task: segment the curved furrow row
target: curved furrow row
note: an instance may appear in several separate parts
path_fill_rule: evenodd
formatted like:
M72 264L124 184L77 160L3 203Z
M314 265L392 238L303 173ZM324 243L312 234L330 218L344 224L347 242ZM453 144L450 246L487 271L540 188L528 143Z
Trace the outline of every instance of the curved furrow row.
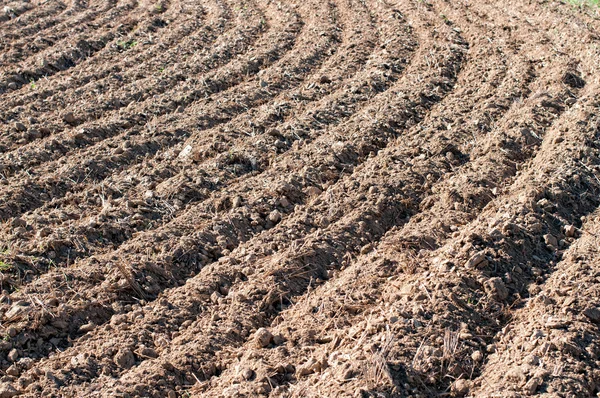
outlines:
M221 33L224 26L226 10L222 8L222 4L207 3L201 6L184 2L155 14L147 20L142 20L133 30L99 51L92 57L77 65L77 73L75 77L69 71L45 77L30 84L29 90L22 90L3 99L2 103L4 107L0 117L6 121L14 119L28 125L28 119L38 119L44 114L44 128L51 131L63 128L62 123L56 123L54 113L57 107L76 101L76 91L80 96L88 91L95 91L100 87L100 82L104 82L107 87L119 89L109 77L118 75L112 79L118 80L121 85L140 78L140 72L154 69L150 66L143 68L146 63L151 64L158 61L156 57L159 53L169 60L171 52L182 52L182 46L189 42L197 50L209 44ZM5 140L17 141L20 134L10 134L7 130ZM29 129L41 129L38 124L29 124ZM21 110L17 115L13 110L17 107ZM201 46L196 43L201 40ZM89 85L94 81L96 85Z
M94 259L94 261L95 261L95 260Z
M19 35L20 29L29 27L38 21L51 17L57 18L66 8L64 3L56 2L45 2L36 5L24 2L7 4L8 9L4 9L2 14L0 14L0 22L2 25L3 32L6 32L7 36L11 34L15 36Z
M205 389L210 388L218 395L233 381L234 385L227 389L227 394L249 394L298 378L299 384L291 388L291 394L309 395L314 391L330 388L332 378L337 382L336 387L349 393L359 388L389 391L390 385L395 386L392 390L401 395L413 393L420 388L405 390L406 372L410 373L408 382L419 380L426 392L443 391L453 379L439 382L444 373L460 377L463 371L474 373L470 363L472 350L464 350L449 364L434 357L442 351L444 328L459 329L465 337L472 332L466 325L485 324L491 321L488 308L473 316L469 299L453 292L450 298L438 294L448 291L463 293L452 283L441 288L440 277L450 266L439 258L434 259L434 265L440 264L440 271L423 272L419 264L428 261L421 252L431 250L446 239L449 226L464 223L475 209L484 207L493 197L477 199L482 194L461 184L468 196L454 190L458 184L447 184L443 181L433 184L431 191L436 192L436 202L430 197L421 203L422 211L416 215L400 230L391 232L376 248L376 255L369 255L333 278L331 270L326 285L319 291L308 293L305 300L296 300L290 312L275 322L274 333L279 332L292 342L286 345L294 354L265 350L262 355L245 355L253 346L253 341L230 355L243 359L224 374L222 384L211 383L204 386L202 396L208 395ZM481 170L484 162L495 166L487 171L489 187L503 185L501 179L509 179L513 172L502 172L502 167L514 168L488 156L488 162L480 158L491 148L507 139L494 133L492 143L483 143L473 134L479 148L472 148L473 168ZM403 350L402 354L387 352L390 367L386 371L390 376L372 374L391 326L397 334L399 342L394 341L394 349ZM451 149L449 159L460 159L455 148L443 147L443 141L460 142L462 137L444 134L444 138L429 137L433 149L414 144L433 159ZM546 124L537 108L548 108L548 104L534 98L525 102L534 115L523 115L524 122L535 119L538 127L528 126L543 137ZM360 326L350 329L348 338L365 342L365 347L351 343L345 350L335 351L338 346L344 346L344 329L361 321ZM436 117L443 126L452 122L451 105L442 103L442 114ZM452 182L453 176L462 177L463 170L458 169L444 175L444 180ZM520 140L527 158L533 155L527 148L537 141ZM469 119L477 125L483 113L479 107ZM305 378L318 368L323 370L331 366L323 375ZM417 275L390 278L399 271ZM413 360L411 369L410 361L395 362L403 355ZM406 155L390 155L382 158L406 159ZM465 180L477 183L476 173L470 178L466 172ZM255 375L246 383L244 374L249 371ZM368 317L364 310L374 307L376 312ZM429 304L423 311L423 299L435 304ZM418 174L436 176L430 171L423 171ZM445 194L461 209L448 203ZM404 320L400 325L390 326L390 318L392 323ZM297 373L289 371L291 365L296 365ZM546 112L545 119L551 120L555 117ZM503 116L509 121L514 111ZM487 391L499 391L499 384ZM444 211L450 214L439 220ZM383 342L370 346L369 341ZM523 134L517 130L516 140ZM466 83L459 80L457 88ZM540 88L551 84L541 82ZM566 98L556 98L558 104ZM419 137L415 131L409 137ZM278 392L288 392L287 386ZM440 208L432 209L431 202ZM443 297L445 306L438 303ZM483 375L482 387L487 383ZM562 81L560 74L554 80ZM474 283L463 279L462 283ZM417 333L422 339L414 339ZM428 358L433 350L434 358ZM457 319L467 323L459 324Z
M60 132L86 127L85 122L103 118L109 120L117 115L123 118L144 111L138 102L144 98L171 90L183 79L183 72L192 73L182 68L188 64L178 64L175 59L187 59L193 53L192 63L209 64L211 68L223 65L246 49L263 29L260 25L261 15L255 15L255 27L249 31L245 23L250 21L248 15L239 15L237 19L229 20L231 12L224 3L211 7L205 4L207 24L200 24L196 15L186 8L174 8L185 14L185 21L177 20L167 24L169 11L151 21L145 28L139 27L130 35L118 40L116 45L97 55L78 67L78 79L55 77L42 85L53 87L49 90L34 90L30 94L19 97L8 106L28 106L18 116L29 132L8 131L4 144L7 152L33 140L29 146L37 146L46 137L45 141L60 139ZM52 112L58 107L69 108L77 113L76 120L69 123L64 122L64 114ZM43 128L39 124L39 113L47 113ZM115 64L113 58L122 56L121 52L128 55ZM27 125L27 118L36 122ZM201 55L206 59L198 63ZM146 76L148 70L155 71ZM199 14L205 9L196 10ZM198 7L192 3L193 10ZM158 32L159 38L153 38ZM197 66L193 72L198 72ZM99 71L99 64L103 69Z
M194 166L194 172L180 173L189 167L189 163L174 159L166 162L162 159L155 159L151 164L141 164L138 168L152 179L142 184L132 184L127 177L136 170L129 170L102 183L102 186L94 189L95 194L118 195L108 206L99 206L93 199L85 208L84 198L90 194L86 192L76 198L70 197L64 200L65 205L75 202L79 203L77 211L88 216L80 222L78 226L69 225L68 236L59 233L48 237L47 242L58 239L74 242L79 237L86 237L101 244L119 243L123 241L122 235L117 235L104 243L97 239L97 228L89 221L103 219L103 227L105 231L119 231L119 220L126 219L140 213L139 209L124 204L143 201L143 196L150 187L162 200L153 201L154 207L148 202L144 214L144 221L150 221L155 225L163 219L176 216L165 208L174 197L173 209L181 208L183 203L188 207L198 200L206 199L206 183L201 183L199 187L195 186L195 180L210 176L209 170ZM378 76L382 74L375 69L375 73L360 73L348 81L338 83L331 83L315 91L306 90L302 88L285 92L277 98L281 100L297 95L303 95L305 99L302 106L282 111L280 115L272 120L258 120L254 118L253 122L264 128L277 123L281 118L301 110L306 114L305 106L310 104L309 110L334 110L330 117L338 122L354 112L349 110L370 98L363 95L347 95L343 89L364 81L382 90L394 81L387 75L388 81L378 82ZM245 140L236 140L240 135L235 133L236 128L244 128L248 117L244 116L239 124L225 125L226 133L220 134L223 128L216 130L220 137L227 139L227 146L247 147L249 152L258 138L242 136ZM323 70L333 73L337 71L345 72L361 59L343 57L343 63L334 55L320 70L315 72L313 78L319 79ZM196 152L208 153L214 145L214 136L206 131L202 133L202 142L195 139L188 140L189 145L193 146ZM389 43L386 50L372 54L371 59L383 63L390 62L384 54L392 52L395 58L399 55L396 51L402 51L402 45L395 51ZM236 177L235 173L219 173L219 183L208 190L216 190L226 185ZM282 130L301 130L303 125L295 118L280 125ZM31 247L27 249L21 245L18 251L34 255L39 248ZM343 40L360 49L359 45L353 44L364 32ZM38 217L35 213L22 218L33 226L33 220ZM277 153L283 150L282 145L272 145L268 150ZM265 105L263 113L271 116L270 105ZM212 168L210 159L205 159L200 163ZM74 250L68 253L71 259L79 254ZM358 52L358 56L372 46L368 40L367 48ZM325 128L329 123L324 119L319 129ZM324 99L314 104L309 101L320 97ZM343 23L349 25L355 21L342 19ZM265 137L271 141L276 141L272 134ZM387 41L388 35L382 34L382 40ZM392 64L394 71L399 72L398 66ZM142 229L152 229L147 223ZM45 250L51 250L51 245L45 245ZM59 203L54 203L51 207L58 208ZM147 185L159 184L156 188ZM214 175L208 179L216 180ZM47 211L41 208L40 213ZM269 158L262 155L263 160ZM112 235L105 232L106 237ZM305 141L310 137L304 137Z
M443 90L449 89L451 86L451 81L453 73L455 73L455 69L457 66L457 62L460 62L460 51L457 49L453 50L441 48L439 49L444 55L440 57L440 70L432 71L432 74L442 73L442 77L438 78L446 83L441 83L435 78L432 80L438 84L442 84L444 86L435 86L435 83L429 83L429 88L427 82L421 83L426 87L421 87L427 90L424 92L431 94L431 90L435 91L434 87L438 87L439 91L438 90L439 95L443 95ZM213 286L213 283L209 281L219 277L219 272L218 270L224 267L228 269L231 264L228 265L227 261L221 261L218 266L216 264L209 267L203 269L198 277L193 279L198 282L203 286ZM353 150L349 148L352 144L350 144L353 140L357 143L361 141L360 134L356 134L351 135L354 137L350 142L346 142L349 147L344 150L341 150L338 156L345 158L345 157L349 158L348 161L350 162L348 165L350 171L352 168L351 164L353 161L351 160L353 156L352 153L355 153L354 157L359 154ZM383 116L389 114L385 111L389 111L389 107L397 106L398 105L393 103L400 101L402 104L403 100L397 100L390 103L385 103L388 101L384 101L381 106L383 109L380 110L381 113L374 114ZM143 391L136 390L142 387L140 385L136 386L131 385L130 387L135 389L136 393L147 393L144 391L151 391L152 394L158 394L152 389L155 389L154 382L153 381L151 386L146 386ZM200 303L206 301L196 296L190 297L191 301L189 305L193 308L197 307ZM419 101L423 100L418 91L413 94L411 93L406 95L409 97L407 104L415 100ZM398 92L402 92L404 87L408 89L408 88L412 86L412 81L404 81L400 87L395 87L399 91L394 90L396 98ZM198 288L193 286L194 285L189 283L182 289L181 296L189 296L189 293L185 293L185 290L190 289L196 290ZM397 123L410 123L410 116L406 116L402 115L397 121ZM243 220L237 221L239 219L235 212L230 215L233 223L244 222ZM277 231L285 233L287 229L285 225L280 226L282 227L277 227L272 231ZM135 374L127 376L125 380L127 385L131 384L128 380L135 380ZM312 157L314 150L306 149L301 152L305 152L308 157ZM172 319L176 324L172 326L177 326L177 322L181 322L181 316L177 316ZM420 106L425 110L429 107L428 103L420 104ZM258 272L252 279L260 280L261 278ZM332 155L332 158L326 161L327 163L331 162L335 163L335 159ZM145 363L144 361L140 367L140 372L144 372L143 368ZM372 134L376 132L376 126L375 129L372 125L371 130ZM234 278L234 276L238 271L233 272L235 273L226 278ZM181 374L180 371L174 371L175 376ZM365 134L362 138L368 138L368 134L366 131ZM342 227L341 230L345 230L349 227L348 225L346 227ZM259 244L264 248L265 245L264 242ZM385 207L385 203L380 203L380 206ZM418 114L413 116L415 118L419 118ZM239 231L242 225L237 225ZM298 221L292 221L292 225L296 223ZM271 235L270 231L264 234ZM267 235L266 240L269 241L269 237ZM277 264L280 266L284 266L284 264ZM292 190L292 187L289 187L288 190ZM247 320L251 323L251 318ZM433 99L431 100L434 102L437 100ZM214 289L214 287L210 287L209 289ZM206 318L203 314L203 320ZM427 53L425 49L423 53ZM416 103L412 103L413 107ZM288 192L289 196L292 192ZM169 380L173 377L169 376ZM376 137L373 135L372 139ZM203 287L202 290L207 289ZM425 46L427 50L428 46ZM264 235L260 235L261 238ZM334 255L335 258L338 255ZM251 284L247 286L253 286ZM177 382L178 385L181 382ZM429 48L434 48L433 46ZM420 94L424 94L423 92ZM382 101L384 100L382 97ZM227 271L228 273L231 271Z
M87 180L86 174L94 174L96 181L101 180L120 168L137 161L137 157L152 155L165 146L171 146L174 140L190 133L181 130L173 131L155 131L154 123L159 122L145 114L136 114L133 122L126 119L106 125L82 129L65 133L63 142L51 140L45 148L46 155L37 155L42 159L59 159L44 164L34 170L27 170L25 174L46 174L43 178L33 181L17 181L14 176L8 181L9 187L5 194L18 202L11 203L7 201L2 213L5 219L40 206L51 197L60 197ZM253 51L243 58L251 58L246 61L234 61L234 65L229 65L227 72L217 79L217 87L211 88L200 82L196 82L197 91L190 94L203 94L219 93L239 83L245 75L258 65L268 66L276 61L292 48L298 29L298 21L293 19L288 26L283 26L284 32L271 32L263 39L270 40L270 44L266 49ZM158 114L175 111L175 103L170 100L154 112ZM114 151L115 143L121 142L125 137L129 137L127 151ZM186 117L185 114L167 114L163 117L163 124ZM146 130L139 131L133 128L136 123L146 124ZM196 96L184 98L188 103L192 103ZM28 200L35 191L38 195L34 201ZM71 150L82 146L84 148L71 153ZM215 96L209 96L205 101L212 101ZM61 170L60 165L72 162ZM191 106L186 113L192 112L195 108ZM82 159L84 167L75 159ZM47 173L51 170L56 170L58 165L58 171ZM271 35L278 36L276 41ZM151 113L151 108L145 111ZM62 155L69 152L69 156Z
M61 43L57 46L53 46L38 54L32 59L27 60L16 67L12 62L2 72L3 78L0 82L5 87L12 83L17 89L30 84L30 82L71 69L84 60L93 56L110 42L125 34L135 27L139 21L145 17L148 12L141 11L130 15L136 10L139 2L132 0L114 6L102 15L102 19L97 21L96 24L104 26L104 30L88 37L84 31L70 38L69 43Z
M213 206L209 204L208 204L208 206ZM190 212L193 214L195 212ZM149 233L149 235L150 235L150 234Z
M191 0L49 1L6 0L0 11L0 176L0 332L0 396L303 397L595 395L600 387L600 308L597 267L600 196L600 68L600 20L593 2L460 1L338 0L213 0L200 4Z
M0 49L4 52L3 56L4 60L0 61L0 71L5 70L10 67L23 62L29 58L55 45L60 44L63 40L71 38L76 33L90 33L88 28L94 25L95 19L110 11L115 6L117 2L102 2L85 5L75 2L72 7L67 9L58 16L53 18L44 18L20 31L0 38L10 45Z

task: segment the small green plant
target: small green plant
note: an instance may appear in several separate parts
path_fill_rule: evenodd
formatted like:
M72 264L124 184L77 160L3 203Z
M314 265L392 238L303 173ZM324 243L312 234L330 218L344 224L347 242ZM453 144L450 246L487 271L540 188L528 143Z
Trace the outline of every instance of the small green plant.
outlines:
M34 79L30 79L30 88L34 90L36 89L36 85Z
M600 0L567 0L567 3L577 6L581 7L582 6L591 6L600 7Z
M6 272L11 270L13 266L1 260L0 261L0 272Z
M117 41L117 46L122 49L125 50L130 49L136 46L139 43L135 40L131 39L132 40L121 40Z
M163 11L163 7L161 3L157 3L155 6L155 11L159 13L162 13Z

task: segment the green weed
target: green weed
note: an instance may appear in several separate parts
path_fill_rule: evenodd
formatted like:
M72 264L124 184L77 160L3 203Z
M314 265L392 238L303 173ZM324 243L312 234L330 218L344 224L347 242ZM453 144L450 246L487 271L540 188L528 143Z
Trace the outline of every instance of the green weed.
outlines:
M600 0L566 0L567 3L570 4L580 7L582 6L599 7L600 7Z
M1 260L0 261L0 272L5 272L9 271L13 268L12 265L9 264Z
M123 50L124 50L130 49L134 47L139 43L135 40L119 40L121 41L117 41L117 46Z

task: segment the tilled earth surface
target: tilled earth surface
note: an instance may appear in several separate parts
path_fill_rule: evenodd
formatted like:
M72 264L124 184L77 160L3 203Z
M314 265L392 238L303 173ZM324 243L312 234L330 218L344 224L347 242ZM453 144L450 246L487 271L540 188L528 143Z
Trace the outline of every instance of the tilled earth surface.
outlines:
M271 397L596 396L600 387L600 20L597 9L554 1L414 0L211 0L3 1L0 19L0 323L0 397Z

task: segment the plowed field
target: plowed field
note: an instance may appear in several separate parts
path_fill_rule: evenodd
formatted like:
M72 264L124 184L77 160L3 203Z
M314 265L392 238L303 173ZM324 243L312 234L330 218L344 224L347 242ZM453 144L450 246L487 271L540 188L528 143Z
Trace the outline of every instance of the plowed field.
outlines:
M202 0L49 0L2 1L0 28L0 397L443 397L596 396L600 391L600 12L595 4L536 0Z

